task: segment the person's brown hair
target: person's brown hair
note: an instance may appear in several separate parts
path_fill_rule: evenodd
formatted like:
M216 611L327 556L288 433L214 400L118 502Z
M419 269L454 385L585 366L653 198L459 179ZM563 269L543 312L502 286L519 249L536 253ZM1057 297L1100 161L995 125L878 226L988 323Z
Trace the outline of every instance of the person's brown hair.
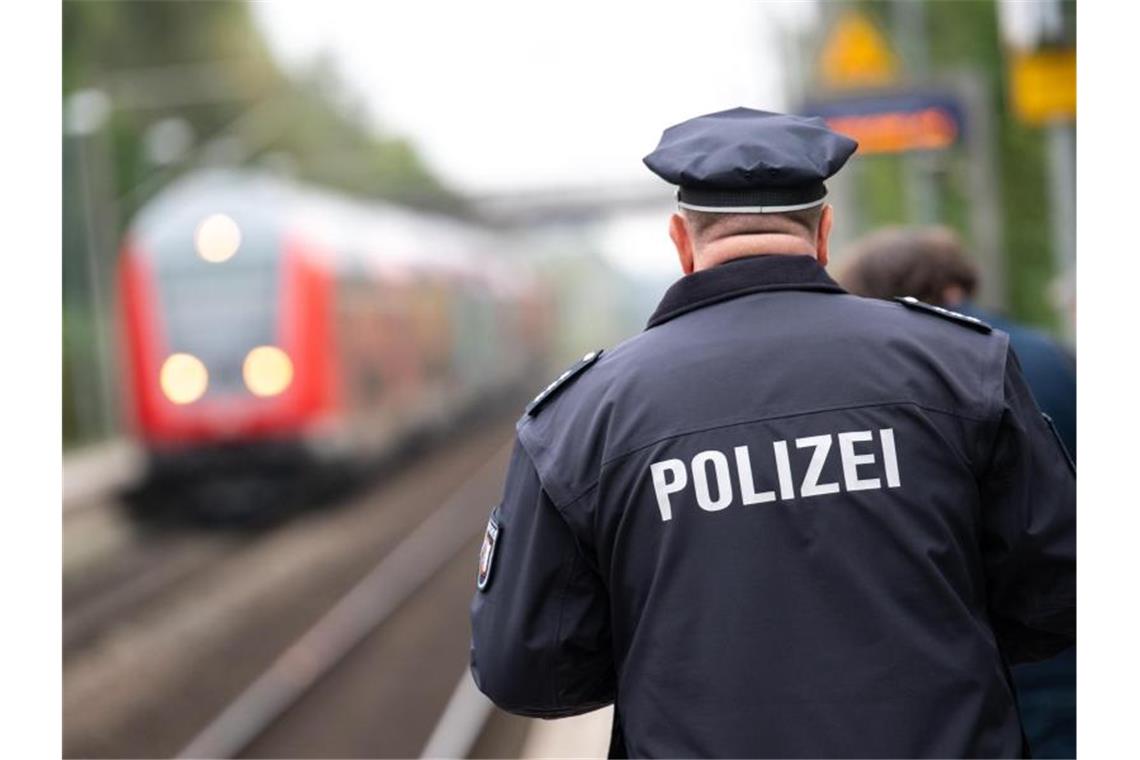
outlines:
M958 287L965 297L973 297L978 285L978 269L966 254L957 234L948 227L894 227L875 231L856 241L848 251L838 279L843 288L857 295L884 299L899 296L911 296L933 304L944 305L945 293L952 287Z

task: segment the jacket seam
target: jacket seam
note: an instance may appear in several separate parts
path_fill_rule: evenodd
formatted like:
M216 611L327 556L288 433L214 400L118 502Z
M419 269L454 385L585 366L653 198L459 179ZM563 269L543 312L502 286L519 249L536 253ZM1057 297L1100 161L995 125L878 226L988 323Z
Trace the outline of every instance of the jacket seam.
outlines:
M987 480L993 468L993 460L1006 411L1005 394L1005 382L1009 367L1009 350L1008 341L1001 357L1001 379L992 400L994 411L994 417L982 421L989 426L986 452L978 452L984 456L979 462L980 472L975 476L978 483L982 484Z
M551 669L554 692L552 696L555 709L564 709L561 698L562 691L561 684L560 662L554 654L561 645L565 605L570 585L574 577L576 567L579 561L580 551L575 541L570 563L570 567L560 591L559 598L558 613L554 640L555 646L552 650L551 657L555 660Z

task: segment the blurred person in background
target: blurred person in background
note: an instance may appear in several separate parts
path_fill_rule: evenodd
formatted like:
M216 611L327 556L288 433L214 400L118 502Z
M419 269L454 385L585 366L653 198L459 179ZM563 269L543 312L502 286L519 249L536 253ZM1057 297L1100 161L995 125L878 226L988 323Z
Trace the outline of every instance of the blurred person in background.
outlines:
M1051 417L1069 452L1076 457L1076 370L1073 355L1045 334L978 307L973 300L979 286L979 270L965 251L958 235L948 227L890 227L868 234L853 244L839 281L848 291L863 296L884 299L909 296L980 319L1008 333L1010 344L1021 363L1025 378L1041 410ZM1075 757L1076 750L1076 648L1071 648L1046 662L1020 665L1013 669L1023 721L1034 757L1051 758Z
M668 289L644 332L607 352L590 352L537 396L521 418L502 500L491 512L480 556L472 612L471 668L478 687L506 711L552 719L615 704L612 755L636 757L912 757L1022 757L1026 748L1006 663L1044 659L1071 645L1075 636L1075 480L1066 455L1033 401L1005 335L978 321L916 302L888 303L848 295L826 272L832 216L823 182L841 169L857 145L819 120L740 108L694 118L666 130L645 164L680 191L669 229L684 275Z

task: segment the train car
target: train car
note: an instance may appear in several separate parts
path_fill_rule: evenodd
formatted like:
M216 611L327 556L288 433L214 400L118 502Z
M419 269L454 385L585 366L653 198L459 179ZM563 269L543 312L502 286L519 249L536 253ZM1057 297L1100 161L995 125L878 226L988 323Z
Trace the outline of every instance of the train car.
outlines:
M404 447L414 438L438 432L506 390L533 386L549 340L551 313L540 280L520 262L504 260L495 234L452 218L352 198L250 171L212 170L188 175L165 189L137 214L124 240L120 261L125 407L129 425L151 457L147 491L196 495L190 510L242 519L309 499L313 472L344 476Z

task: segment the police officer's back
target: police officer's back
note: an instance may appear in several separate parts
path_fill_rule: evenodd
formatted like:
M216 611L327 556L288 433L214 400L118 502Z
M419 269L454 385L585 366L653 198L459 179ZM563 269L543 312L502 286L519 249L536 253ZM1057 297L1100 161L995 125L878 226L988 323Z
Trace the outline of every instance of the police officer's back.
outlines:
M601 355L589 355L539 396L521 419L504 497L488 524L473 609L472 667L479 686L506 710L547 717L571 715L615 701L626 749L634 756L1016 756L1023 747L1006 663L1048 656L1073 640L1073 473L1030 398L1004 335L980 323L921 305L866 300L844 293L824 271L830 210L822 207L823 180L839 168L856 146L815 121L737 109L668 129L646 164L681 188L672 231L688 274L668 291L644 333Z

